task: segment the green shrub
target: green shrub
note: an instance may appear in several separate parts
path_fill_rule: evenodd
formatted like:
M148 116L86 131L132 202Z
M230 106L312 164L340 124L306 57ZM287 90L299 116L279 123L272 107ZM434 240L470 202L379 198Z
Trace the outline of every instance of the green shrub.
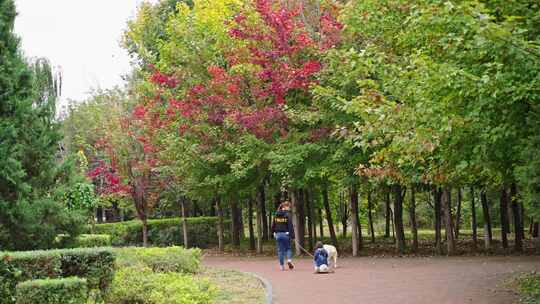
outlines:
M76 238L75 247L80 248L103 247L107 247L112 245L112 243L111 236L106 234L82 234Z
M101 294L105 293L112 281L114 273L115 259L114 254L110 248L85 248L81 249L68 249L41 251L13 252L0 253L0 304L10 304L15 302L15 288L18 283L25 281L39 279L65 277L75 276L87 279L89 289L99 290Z
M71 277L73 278L33 280L27 281L21 283L16 286L16 304L22 304L86 304L88 300L88 291L86 279Z
M214 288L207 280L197 279L191 276L173 272L163 273L155 273L150 268L142 266L136 267L126 267L116 272L111 289L107 297L106 302L112 304L125 304L129 303L146 304L204 304L211 303L215 292Z
M132 247L117 249L117 265L120 267L130 267L139 265L148 267L156 272L171 272L196 273L199 269L200 264L201 252L199 249L185 249L177 246L161 248L157 247L153 248L148 248Z
M540 274L532 272L532 273L526 274L518 278L518 289L521 299L521 303L527 303L525 304L534 303L540 303Z
M113 246L131 246L142 245L142 223L137 219L132 221L102 224L95 225L93 229L93 233L111 235ZM176 245L183 245L183 234L181 218L170 218L166 219L156 219L148 221L148 238L151 245L162 247ZM189 242L191 247L208 248L209 246L217 244L217 229L218 217L197 217L187 219ZM225 221L224 228L225 237L228 238L230 230L230 221Z
M87 278L89 289L99 289L102 293L106 292L112 282L115 266L115 256L111 248L77 248L73 249L61 250L62 275L63 277L74 276Z

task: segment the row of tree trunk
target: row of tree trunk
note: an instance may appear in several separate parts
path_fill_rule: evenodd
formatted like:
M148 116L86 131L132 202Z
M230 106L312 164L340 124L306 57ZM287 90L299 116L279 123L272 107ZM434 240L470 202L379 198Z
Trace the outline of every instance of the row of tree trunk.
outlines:
M312 193L305 189L289 189L287 195L291 201L296 238L295 242L296 254L300 255L304 249L313 251L315 240L324 235L323 224L323 208L326 219L326 223L333 245L338 246L337 235L330 205L328 189L321 190L322 208L315 208ZM388 187L385 193L385 237L389 237L392 229L396 250L400 253L405 253L407 248L404 225L403 212L405 194L409 190L409 222L412 236L410 245L413 253L419 249L418 230L416 216L416 195L418 189L414 187L406 188L397 183ZM442 227L445 231L444 240L447 255L456 254L456 241L459 237L462 205L462 189L457 190L457 203L455 216L452 211L452 189L448 187L431 188L432 204L434 211L435 249L438 254L443 254ZM269 240L273 212L267 212L265 185L260 185L255 200L249 200L246 210L250 249L255 250L259 253L263 253L263 241ZM507 235L510 231L510 223L507 211L511 209L515 236L514 250L522 252L524 232L522 208L517 196L517 187L513 184L508 187L503 187L500 194L501 238L503 248L509 248ZM352 235L352 254L357 257L363 246L362 228L359 216L359 196L358 185L351 185L348 190L348 202L345 202L345 196L340 196L338 215L346 214L348 218L343 222L344 232L348 231L346 220L350 220ZM486 191L482 189L480 196L484 226L484 247L489 250L492 246L492 223ZM232 244L239 247L244 225L242 211L237 202L231 202L230 213L232 220ZM470 188L473 250L478 248L478 241L475 188ZM220 199L214 199L215 212L218 217L218 250L224 250L223 208ZM371 192L367 194L368 211L368 228L371 242L375 242L372 211L373 205ZM187 225L185 220L182 222L184 234L184 243L188 245ZM274 208L280 203L282 195L275 195ZM186 217L184 200L181 201L182 217ZM530 229L538 232L537 222ZM306 245L306 234L309 240ZM252 220L255 212L255 222Z

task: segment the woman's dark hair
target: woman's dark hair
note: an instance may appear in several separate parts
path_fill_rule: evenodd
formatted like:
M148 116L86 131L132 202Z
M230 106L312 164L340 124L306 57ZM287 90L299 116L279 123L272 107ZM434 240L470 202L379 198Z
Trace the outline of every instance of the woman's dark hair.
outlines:
M316 246L317 249L322 248L323 248L323 243L321 241L317 241Z

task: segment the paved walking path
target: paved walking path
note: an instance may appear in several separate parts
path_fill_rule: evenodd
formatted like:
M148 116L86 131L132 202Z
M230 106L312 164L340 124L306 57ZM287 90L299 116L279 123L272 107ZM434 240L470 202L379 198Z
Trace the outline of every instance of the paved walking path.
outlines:
M322 304L375 304L379 303L390 304L434 304L465 304L469 303L482 304L511 304L516 296L505 288L498 288L512 273L536 270L540 272L540 257L536 256L515 257L457 257L403 258L373 258L369 257L345 258L338 261L339 268L332 274L313 274L311 260L306 258L295 260L296 267L294 271L280 271L276 259L257 257L253 258L241 257L205 257L203 263L208 266L231 269L254 273L267 279L273 286L274 303L281 304L295 303Z

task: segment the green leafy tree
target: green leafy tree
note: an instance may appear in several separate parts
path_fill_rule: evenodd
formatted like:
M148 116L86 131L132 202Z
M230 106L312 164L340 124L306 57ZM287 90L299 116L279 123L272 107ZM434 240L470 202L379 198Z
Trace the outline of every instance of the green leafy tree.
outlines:
M60 86L59 78L53 73L49 63L45 60L39 59L30 64L22 57L19 47L19 40L13 33L13 25L16 14L13 0L1 0L0 6L0 67L0 124L0 209L0 246L4 249L29 249L50 247L57 234L70 231L72 235L76 235L82 221L78 214L68 212L62 202L64 186L76 179L71 161L59 165L58 150L61 137L55 118L56 103Z

